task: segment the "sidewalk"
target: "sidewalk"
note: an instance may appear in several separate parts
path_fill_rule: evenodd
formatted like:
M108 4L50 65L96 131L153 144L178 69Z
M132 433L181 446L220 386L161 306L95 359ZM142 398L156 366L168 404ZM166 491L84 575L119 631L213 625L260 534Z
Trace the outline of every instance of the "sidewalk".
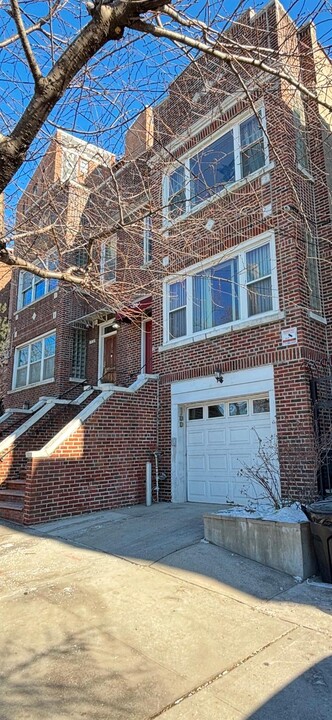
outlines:
M57 720L87 718L91 720L146 720L158 717L168 720L308 720L330 720L332 696L332 591L304 583L298 586L292 578L201 541L203 505L162 505L146 508L142 506L65 520L25 531L15 526L0 525L1 573L0 577L1 649L1 720Z

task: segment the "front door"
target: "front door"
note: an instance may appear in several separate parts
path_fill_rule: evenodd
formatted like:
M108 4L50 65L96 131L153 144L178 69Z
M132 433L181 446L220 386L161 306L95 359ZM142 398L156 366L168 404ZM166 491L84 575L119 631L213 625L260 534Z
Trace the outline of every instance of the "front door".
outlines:
M116 333L111 334L103 336L103 357L102 372L101 383L116 383Z

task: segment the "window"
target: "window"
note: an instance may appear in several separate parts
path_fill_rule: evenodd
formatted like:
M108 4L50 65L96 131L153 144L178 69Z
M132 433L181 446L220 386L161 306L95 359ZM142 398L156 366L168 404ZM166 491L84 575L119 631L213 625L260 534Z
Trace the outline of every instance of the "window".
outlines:
M276 286L275 269L272 273L271 250L271 242L266 242L248 250L247 242L243 249L225 260L195 272L189 269L186 278L166 283L167 332L166 342L238 321L261 315L277 309L276 291L272 288Z
M188 412L188 419L191 420L198 420L203 419L203 407L198 407L194 408L190 408Z
M26 271L21 271L19 276L18 297L18 302L17 309L21 309L40 299L47 294L56 290L58 286L58 280L53 278L46 279L28 272ZM48 256L43 263L38 260L34 261L37 266L56 271L58 268L58 256L56 251L52 251Z
M86 362L87 340L87 335L86 330L77 328L75 328L73 332L72 341L72 356L71 377L79 379L84 379L86 374Z
M264 112L262 108L258 112L258 116L252 115L239 124L235 125L228 131L193 155L180 161L173 171L164 178L165 203L168 207L168 221L191 211L193 208L224 189L228 185L248 176L266 165L268 161L268 149L263 130L265 123Z
M299 106L299 107L293 110L293 117L295 132L295 144L296 158L298 165L299 165L306 170L309 170L309 162L307 142L306 137L305 118L303 106Z
M322 309L320 285L319 272L319 260L317 242L316 238L314 237L307 230L306 235L306 273L309 290L309 307L316 312L321 313Z
M111 281L115 280L116 276L116 240L114 238L110 240L103 243L102 242L101 251L100 269L101 279L104 284Z
M220 404L218 405L214 405L208 406L208 417L209 419L216 418L225 417L225 409L224 404Z
M54 365L55 355L56 337L55 333L35 340L30 343L15 350L14 369L14 379L13 386L15 389L42 382L49 379L53 379L54 375Z
M264 398L260 399L257 399L253 400L253 412L254 414L267 413L270 411L269 398Z
M248 405L246 401L243 401L239 402L235 402L229 403L229 416L232 417L239 415L247 415L248 413Z
M144 217L143 232L143 264L149 264L152 260L152 218L149 214L149 216Z
M74 255L73 262L76 267L82 268L86 268L86 266L88 262L89 257L87 249L84 247L82 247L75 250Z
M63 155L62 176L62 181L65 182L68 180L75 180L77 176L77 168L78 158L77 153L69 150L65 150Z

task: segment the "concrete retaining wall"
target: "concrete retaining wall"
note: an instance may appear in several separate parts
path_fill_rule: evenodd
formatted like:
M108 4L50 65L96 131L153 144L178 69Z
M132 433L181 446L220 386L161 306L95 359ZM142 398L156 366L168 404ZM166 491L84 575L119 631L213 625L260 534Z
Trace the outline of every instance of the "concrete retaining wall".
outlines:
M310 530L309 522L301 523L286 523L238 517L228 517L215 514L206 514L204 518L204 524L205 538L212 543L220 546L273 568L302 579L309 577L315 573L317 567L315 558Z

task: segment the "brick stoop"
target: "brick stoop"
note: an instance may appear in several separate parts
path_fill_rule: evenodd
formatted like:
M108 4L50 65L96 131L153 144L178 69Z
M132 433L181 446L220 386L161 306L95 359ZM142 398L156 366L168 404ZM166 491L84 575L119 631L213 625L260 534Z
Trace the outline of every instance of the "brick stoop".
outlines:
M0 518L11 520L15 522L23 523L26 482L26 452L40 449L50 440L69 422L80 412L85 405L98 395L98 390L83 401L81 405L67 404L57 404L45 415L14 442L0 457ZM23 416L23 422L27 420L27 416ZM22 424L18 423L15 429Z

